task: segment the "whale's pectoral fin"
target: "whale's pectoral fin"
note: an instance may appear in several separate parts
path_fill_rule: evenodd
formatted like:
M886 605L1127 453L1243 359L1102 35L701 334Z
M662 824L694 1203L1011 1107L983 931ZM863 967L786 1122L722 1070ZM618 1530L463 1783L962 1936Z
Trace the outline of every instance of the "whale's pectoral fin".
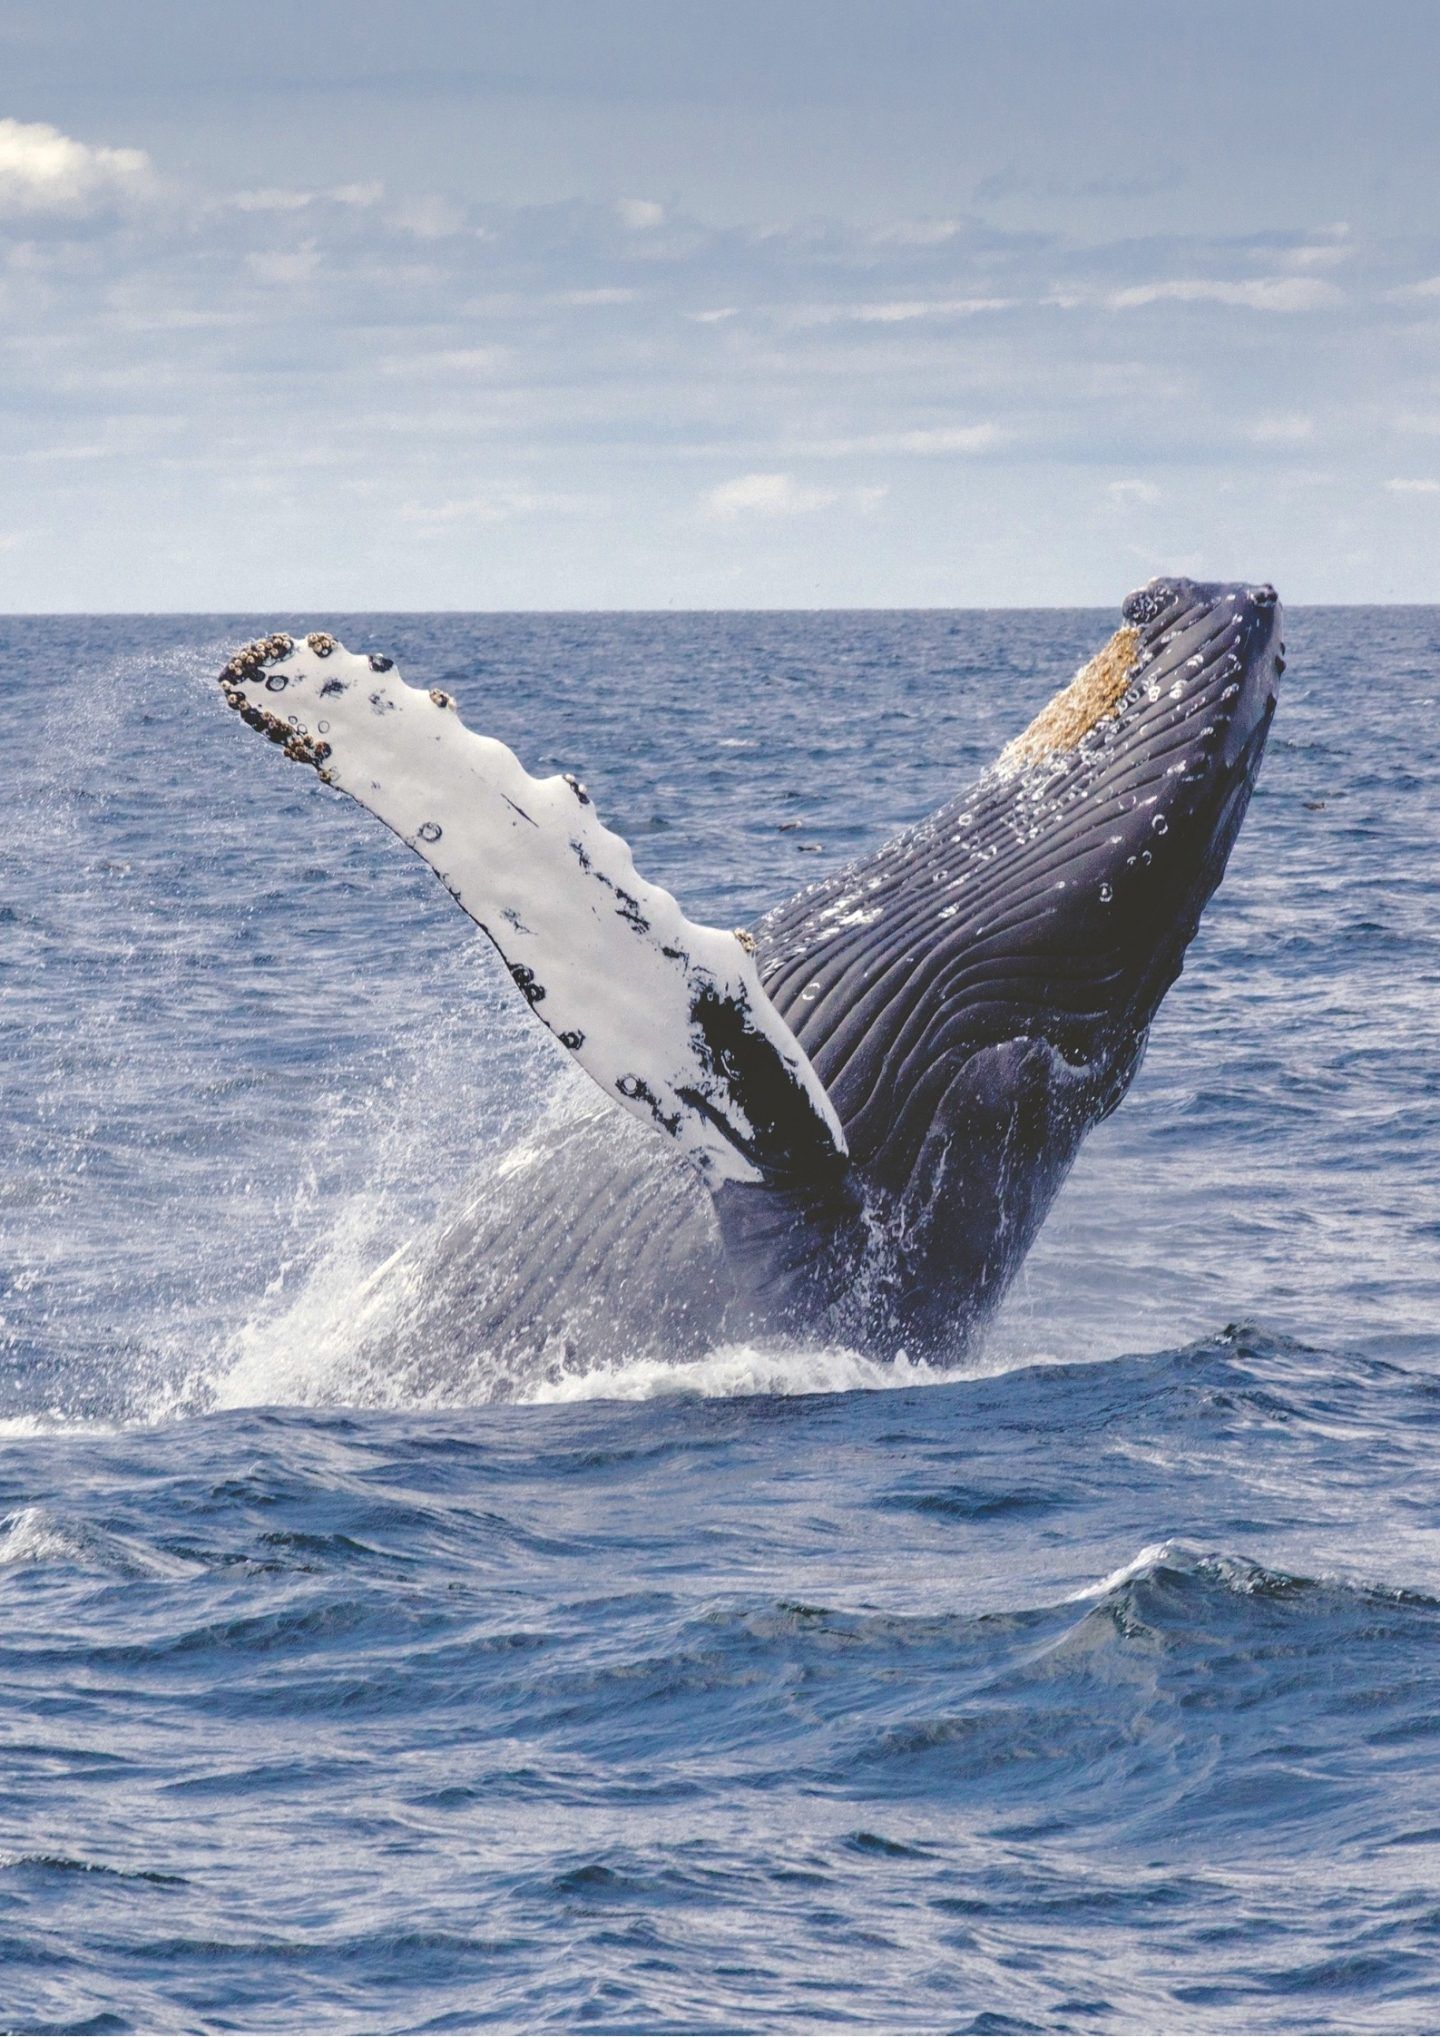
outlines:
M761 986L749 939L689 921L670 894L637 874L628 844L601 825L587 791L571 776L532 780L506 746L464 728L448 695L409 687L387 658L352 655L326 635L298 642L279 634L239 652L220 676L227 698L247 722L371 812L421 857L495 946L536 1017L615 1101L674 1140L712 1186L807 1178L843 1167L846 1149L838 1118L811 1064Z

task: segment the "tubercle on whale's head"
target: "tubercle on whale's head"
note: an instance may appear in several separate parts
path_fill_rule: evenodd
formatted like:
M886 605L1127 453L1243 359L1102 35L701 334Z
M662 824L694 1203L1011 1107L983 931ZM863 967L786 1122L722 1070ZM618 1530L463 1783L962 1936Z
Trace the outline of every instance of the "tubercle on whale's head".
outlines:
M1223 769L1235 766L1245 755L1257 756L1252 739L1260 740L1275 706L1280 678L1286 668L1282 638L1283 608L1271 584L1199 583L1183 578L1159 578L1130 594L1122 608L1123 617L1140 632L1136 703L1150 739L1161 740L1153 704L1158 690L1175 723L1201 721L1213 763Z

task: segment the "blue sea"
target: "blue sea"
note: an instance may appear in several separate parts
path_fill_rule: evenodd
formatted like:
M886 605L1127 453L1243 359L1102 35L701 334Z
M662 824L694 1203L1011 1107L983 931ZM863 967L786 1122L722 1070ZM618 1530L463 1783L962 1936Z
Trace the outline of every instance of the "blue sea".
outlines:
M1440 609L1292 612L1283 697L1249 821L1128 1101L1090 1140L1010 1300L964 1373L885 1368L844 1350L730 1348L685 1366L663 1349L497 1402L482 1350L424 1384L386 1373L360 1335L375 1267L472 1198L573 1078L474 931L418 863L362 813L235 729L212 675L259 628L328 627L353 649L386 651L539 773L568 768L695 918L738 925L956 791L1111 631L1113 615L1069 612L0 618L0 2029L8 2031L1419 2031L1440 2018Z

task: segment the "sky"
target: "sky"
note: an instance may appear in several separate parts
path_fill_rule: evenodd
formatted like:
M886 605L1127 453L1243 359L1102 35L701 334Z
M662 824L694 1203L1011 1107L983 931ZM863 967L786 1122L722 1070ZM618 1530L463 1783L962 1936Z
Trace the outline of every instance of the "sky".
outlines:
M1156 572L1273 580L1291 602L1440 600L1440 4L1415 0L458 0L0 0L0 611L1109 606Z

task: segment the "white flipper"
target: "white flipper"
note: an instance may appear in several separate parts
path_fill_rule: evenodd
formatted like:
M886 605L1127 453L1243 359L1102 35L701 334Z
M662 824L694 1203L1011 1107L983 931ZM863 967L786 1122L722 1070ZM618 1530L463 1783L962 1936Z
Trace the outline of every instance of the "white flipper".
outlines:
M844 1160L845 1140L829 1098L800 1046L764 994L752 955L736 935L690 922L669 893L638 876L627 843L601 826L586 790L570 777L530 778L506 746L465 729L447 695L410 688L386 658L353 655L318 633L298 644L281 634L247 647L220 674L227 697L246 720L379 818L427 863L499 951L532 1010L610 1097L675 1140L712 1186L812 1175Z

